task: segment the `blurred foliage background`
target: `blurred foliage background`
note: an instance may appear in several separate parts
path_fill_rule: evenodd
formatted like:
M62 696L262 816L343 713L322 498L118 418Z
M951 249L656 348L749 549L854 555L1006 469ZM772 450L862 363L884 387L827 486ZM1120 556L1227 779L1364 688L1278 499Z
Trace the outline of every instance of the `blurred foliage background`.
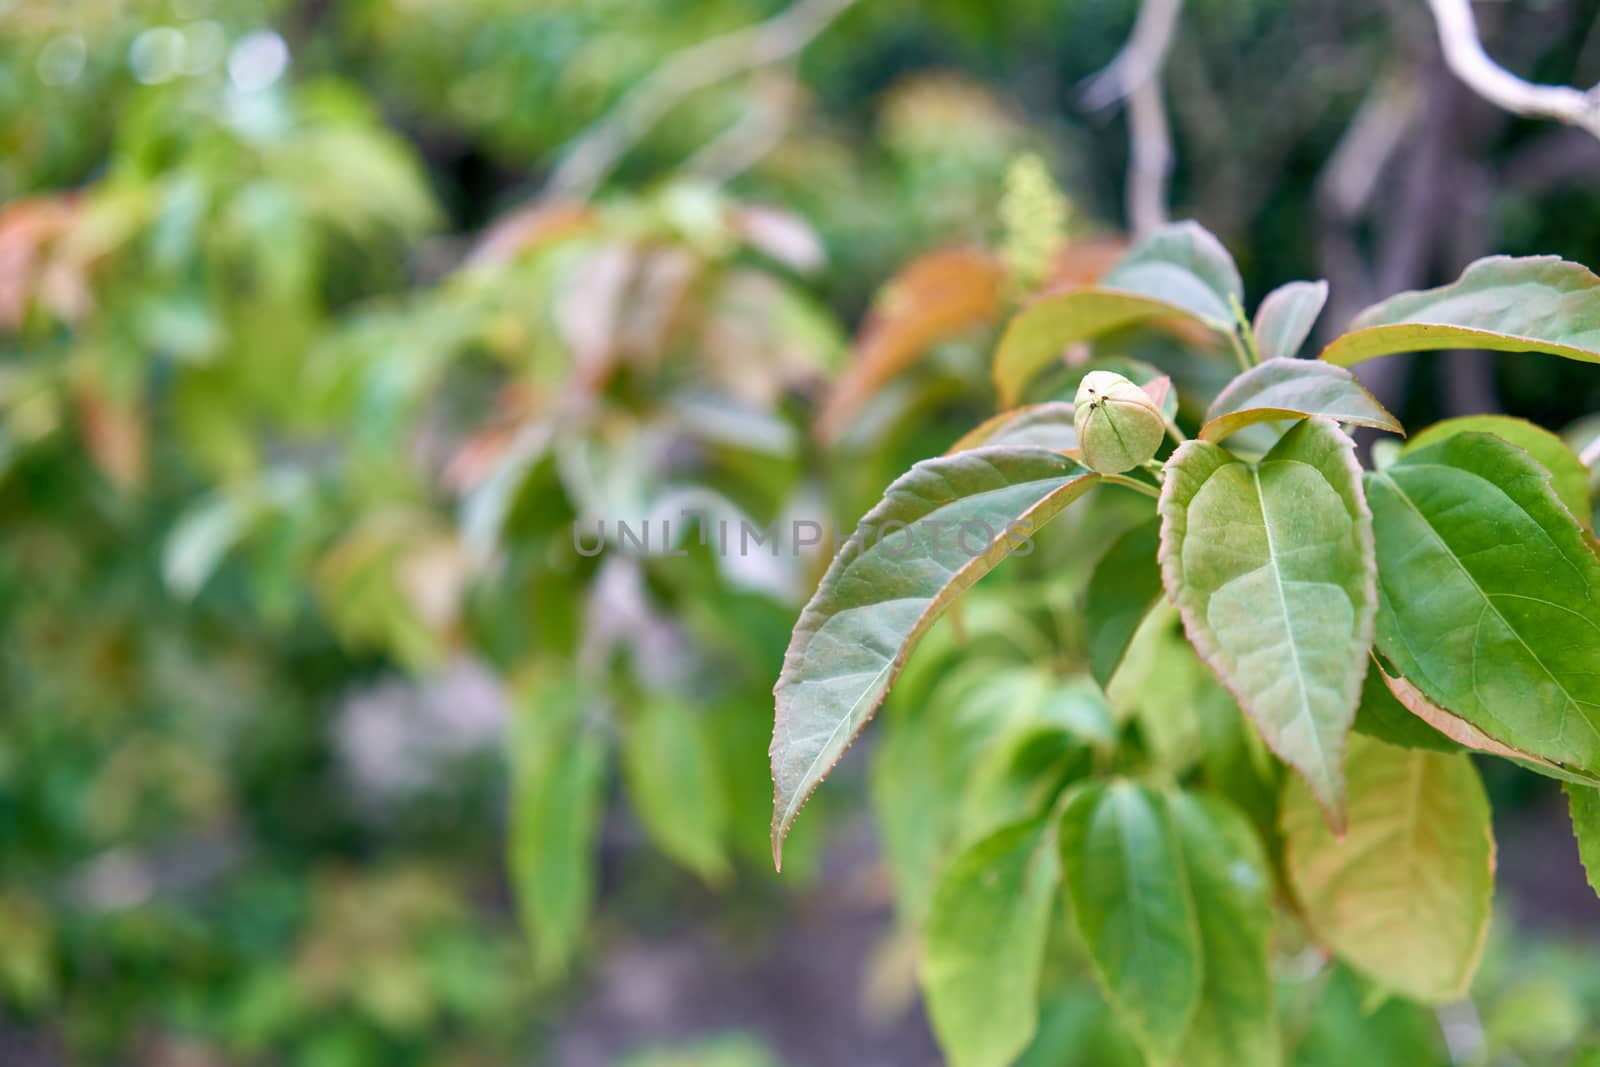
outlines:
M711 529L802 517L850 526L892 477L993 411L984 355L1014 300L994 262L1059 280L1091 276L1119 239L1128 144L1119 114L1084 110L1080 85L1120 49L1138 8L1131 0L810 0L789 12L763 0L0 0L0 1063L222 1065L929 1063L936 1055L914 1004L902 926L918 907L880 868L856 762L800 825L780 881L767 857L769 689L825 549L730 557L705 546ZM1472 97L1444 71L1421 0L1191 0L1165 76L1176 154L1171 207L1221 234L1255 295L1296 276L1332 280L1331 329L1378 295L1443 281L1486 252L1548 252L1600 264L1600 145L1580 131L1508 118ZM1374 1002L1340 973L1300 1028L1303 1063L1396 1062L1557 1062L1593 1035L1600 973L1584 962L1597 917L1566 839L1542 831L1553 799L1520 780L1500 787L1514 930L1491 958L1475 1045L1432 1016ZM1600 409L1600 380L1583 368L1481 357L1443 376L1436 360L1395 361L1373 385L1407 419L1500 409L1562 427ZM1589 0L1517 0L1479 12L1495 55L1523 75L1582 86L1600 80L1600 7ZM1079 985L1066 983L1035 1062L1125 1062ZM668 520L674 552L591 554L571 534L606 516ZM762 23L786 44L767 60L718 71L732 33ZM875 798L918 784L890 722ZM619 122L627 135L613 163L586 172L574 162ZM1027 666L985 660L989 694L1027 683ZM1043 161L1044 192L1005 191L1023 155ZM1377 1020L1378 1046L1357 1049L1338 1012ZM1045 224L1071 236L1068 255L1028 244Z

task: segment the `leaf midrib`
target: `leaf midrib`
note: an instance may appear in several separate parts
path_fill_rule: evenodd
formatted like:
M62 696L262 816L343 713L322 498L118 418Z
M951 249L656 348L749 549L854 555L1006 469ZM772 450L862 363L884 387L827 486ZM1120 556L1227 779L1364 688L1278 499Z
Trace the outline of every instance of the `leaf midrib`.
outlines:
M1311 726L1310 733L1316 749L1318 763L1325 775L1328 771L1327 754L1311 706L1300 659L1300 654L1286 599L1283 576L1279 565L1265 493L1261 481L1259 468L1251 468L1251 474L1261 508L1263 528L1268 547L1268 563L1271 569L1278 597L1279 606L1290 648L1294 679L1299 696L1299 718L1308 720Z

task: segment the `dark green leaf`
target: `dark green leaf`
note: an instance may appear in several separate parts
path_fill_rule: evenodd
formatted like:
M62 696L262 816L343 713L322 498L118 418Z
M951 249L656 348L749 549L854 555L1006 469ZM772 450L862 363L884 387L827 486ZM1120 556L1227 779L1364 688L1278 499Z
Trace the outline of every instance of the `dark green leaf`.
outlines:
M1269 952L1273 922L1270 869L1252 828L1241 814L1220 799L1196 793L1180 793L1167 799L1167 808L1181 854L1199 932L1203 972L1199 1006L1182 1043L1184 1067L1272 1067L1281 1061Z
M1377 644L1386 659L1430 702L1463 719L1493 739L1531 755L1584 770L1600 770L1600 566L1591 541L1551 488L1547 473L1524 451L1490 434L1463 433L1406 454L1385 469L1367 475L1367 494L1373 511L1380 576Z
M1575 452L1556 435L1525 420L1506 416L1481 415L1449 419L1432 425L1407 442L1403 452L1410 452L1438 443L1451 436L1465 432L1480 432L1493 434L1526 451L1550 474L1552 487L1570 512L1586 527L1591 522L1592 508L1589 489L1589 473Z
M1128 782L1089 786L1072 798L1062 816L1060 831L1062 868L1074 922L1105 994L1151 1059L1161 1064L1174 1059L1200 1003L1202 988L1202 948L1199 927L1185 877L1178 842L1157 792Z
M1084 612L1089 657L1094 678L1102 686L1108 685L1143 619L1162 594L1161 573L1157 558L1160 536L1160 518L1155 518L1126 532L1115 542L1097 567L1087 589Z

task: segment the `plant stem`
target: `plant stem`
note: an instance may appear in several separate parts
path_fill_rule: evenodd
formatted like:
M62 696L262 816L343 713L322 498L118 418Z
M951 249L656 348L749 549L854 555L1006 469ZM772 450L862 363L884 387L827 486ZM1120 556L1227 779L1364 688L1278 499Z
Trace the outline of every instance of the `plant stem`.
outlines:
M1258 343L1255 337L1253 325L1246 314L1243 306L1237 297L1230 294L1229 299L1237 327L1229 336L1234 345L1236 355L1240 357L1244 369L1248 370L1262 361Z
M1155 487L1148 484L1121 474L1102 474L1103 480L1109 483L1123 486L1134 489L1154 499L1159 499L1160 491Z

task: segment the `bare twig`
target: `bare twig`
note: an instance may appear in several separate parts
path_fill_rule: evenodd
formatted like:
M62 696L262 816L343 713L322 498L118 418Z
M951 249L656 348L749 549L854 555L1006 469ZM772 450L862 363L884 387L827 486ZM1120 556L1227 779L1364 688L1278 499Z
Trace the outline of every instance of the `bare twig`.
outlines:
M1175 30L1182 0L1144 0L1126 44L1110 64L1084 82L1081 93L1082 106L1090 110L1102 110L1128 97L1142 84L1157 79Z
M1580 459L1584 465L1592 470L1600 465L1600 435L1597 435L1582 451Z
M721 134L698 150L683 166L686 171L717 184L725 183L747 170L778 145L790 124L799 90L796 80L786 72L774 71L771 75L758 77L745 114Z
M1543 85L1527 82L1501 67L1488 56L1482 45L1469 0L1428 0L1435 19L1444 56L1451 71L1478 95L1506 111L1523 116L1549 119L1579 127L1600 139L1600 87L1585 92L1568 86Z
M586 200L633 145L689 95L733 76L781 62L796 54L853 4L856 0L798 0L790 7L768 20L706 40L674 54L632 90L606 115L572 143L551 176L544 193L546 199Z
M1081 97L1086 108L1099 109L1127 100L1130 148L1126 195L1128 222L1135 236L1141 236L1160 226L1167 219L1167 183L1173 158L1169 126L1162 97L1160 70L1173 36L1182 0L1144 0L1127 44L1107 67L1086 82Z
M1126 195L1127 211L1131 228L1136 237L1147 235L1167 221L1167 185L1172 163L1172 144L1159 79L1148 79L1132 90L1128 102L1130 156Z

